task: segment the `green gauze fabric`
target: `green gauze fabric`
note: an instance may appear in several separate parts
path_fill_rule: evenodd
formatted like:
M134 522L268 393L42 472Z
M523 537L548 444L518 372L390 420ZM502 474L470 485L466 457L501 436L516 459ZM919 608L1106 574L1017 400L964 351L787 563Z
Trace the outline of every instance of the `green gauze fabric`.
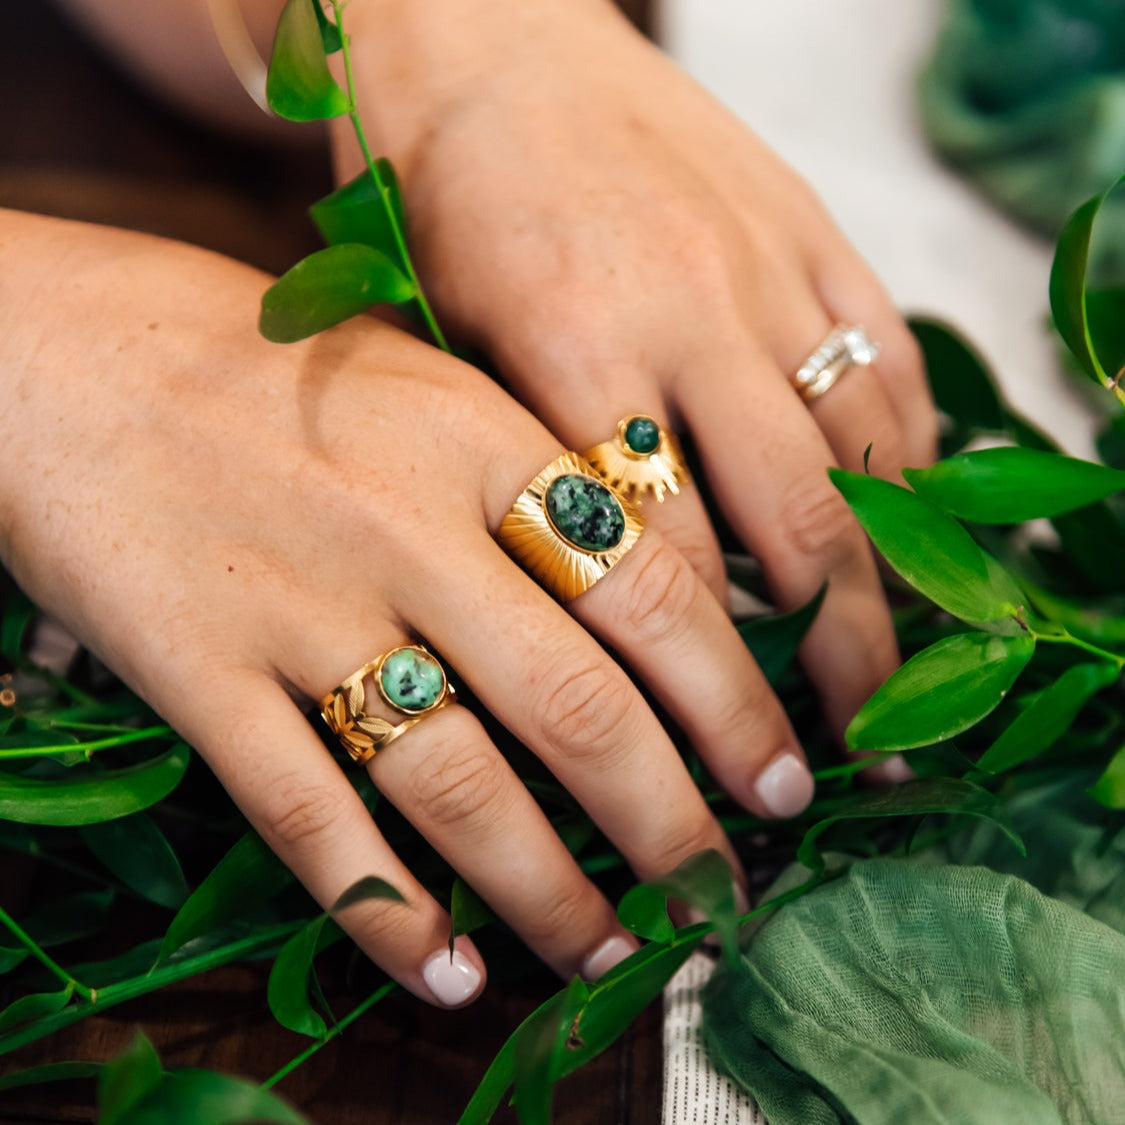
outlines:
M933 56L920 76L919 91L923 124L937 152L1013 216L1053 238L1072 209L1105 188L1125 170L1125 4L1120 0L950 0L946 20ZM1100 281L1125 281L1120 249L1125 246L1125 200L1115 199L1099 219Z
M704 1036L714 1061L757 1099L772 1125L817 1125L842 1122L924 1125L1057 1125L1061 1122L1103 1125L1125 1122L1125 934L1061 901L1045 896L1022 879L978 866L935 865L920 859L857 860L844 875L779 910L754 933L737 966L719 968L704 994Z

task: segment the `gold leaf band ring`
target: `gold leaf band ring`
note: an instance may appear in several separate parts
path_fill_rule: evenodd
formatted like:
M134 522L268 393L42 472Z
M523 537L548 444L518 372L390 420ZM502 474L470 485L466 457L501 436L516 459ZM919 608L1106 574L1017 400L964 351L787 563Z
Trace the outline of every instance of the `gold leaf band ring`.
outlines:
M645 525L638 512L594 471L587 461L572 451L557 457L528 484L502 522L497 536L501 547L540 584L563 603L581 595L617 564L639 539Z
M431 713L456 702L456 693L439 661L422 645L409 644L396 647L364 665L345 679L321 700L321 713L326 723L355 762L364 763ZM368 711L368 678L374 683L376 696L389 710L406 717L396 724Z
M659 426L655 419L645 414L633 414L618 420L614 438L595 445L584 454L594 469L616 490L630 502L640 503L650 493L658 503L663 503L667 493L678 495L681 486L690 480L677 437Z

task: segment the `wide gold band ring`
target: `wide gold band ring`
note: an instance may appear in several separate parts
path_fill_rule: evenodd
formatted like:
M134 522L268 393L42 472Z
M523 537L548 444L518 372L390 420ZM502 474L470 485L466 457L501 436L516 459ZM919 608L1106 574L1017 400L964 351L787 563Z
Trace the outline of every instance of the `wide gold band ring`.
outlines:
M791 378L791 384L806 404L821 396L831 389L843 374L853 366L867 366L874 362L879 352L879 345L870 340L864 328L860 325L848 326L840 324L835 326Z
M326 723L355 762L364 763L431 713L456 701L456 693L439 661L422 645L412 644L397 647L368 663L349 676L321 700L321 713ZM396 724L367 711L368 678L374 683L377 696L388 709L406 717Z
M681 486L690 479L677 438L665 430L649 415L633 414L618 420L614 438L596 445L586 451L585 456L593 468L616 490L630 502L640 503L650 492L658 503L662 503L667 492L677 496Z
M639 539L645 524L637 511L598 476L581 456L568 451L547 465L522 492L500 525L497 539L504 550L559 601L568 602L584 592L618 563Z

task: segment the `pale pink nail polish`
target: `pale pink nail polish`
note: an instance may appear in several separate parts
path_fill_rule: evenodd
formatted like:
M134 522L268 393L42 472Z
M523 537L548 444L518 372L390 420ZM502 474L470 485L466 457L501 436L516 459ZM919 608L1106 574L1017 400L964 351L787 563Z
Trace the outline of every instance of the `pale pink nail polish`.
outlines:
M808 806L814 793L815 783L806 765L795 753L785 753L775 758L758 777L755 784L755 791L764 808L773 816L783 818L794 816Z
M582 977L589 981L597 980L640 947L638 943L621 935L615 935L604 942L583 960L580 971Z
M482 975L476 966L460 950L455 950L451 956L448 950L442 950L431 957L423 966L422 977L436 1001L444 1007L457 1007L473 996L479 988Z

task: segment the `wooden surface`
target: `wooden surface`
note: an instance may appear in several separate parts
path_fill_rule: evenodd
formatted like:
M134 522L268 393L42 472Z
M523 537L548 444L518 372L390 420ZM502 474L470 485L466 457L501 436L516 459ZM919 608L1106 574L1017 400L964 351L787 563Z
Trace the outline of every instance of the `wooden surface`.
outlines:
M46 1L5 6L5 33L0 42L0 205L130 226L199 243L278 272L317 245L303 208L331 187L326 152L295 165L283 155L209 134L149 99L76 34ZM455 1121L500 1044L524 1016L559 986L547 972L514 986L491 984L481 1001L460 1013L440 1013L404 996L378 1004L350 1029L277 1087L321 1125L426 1125ZM142 1025L169 1066L203 1066L260 1080L276 1071L310 1042L273 1024L265 1002L266 965L222 969L78 1024L0 1060L0 1073L49 1061L78 1059L105 1060L121 1049ZM652 1007L617 1045L560 1087L556 1118L563 1125L654 1123L660 1121L660 1012ZM93 1122L93 1084L84 1082L0 1094L0 1122L4 1124ZM28 892L10 858L0 856L0 891L9 907ZM340 1014L363 998L344 988L330 991ZM643 20L644 3L631 3L631 15ZM509 1110L496 1120L514 1120Z

